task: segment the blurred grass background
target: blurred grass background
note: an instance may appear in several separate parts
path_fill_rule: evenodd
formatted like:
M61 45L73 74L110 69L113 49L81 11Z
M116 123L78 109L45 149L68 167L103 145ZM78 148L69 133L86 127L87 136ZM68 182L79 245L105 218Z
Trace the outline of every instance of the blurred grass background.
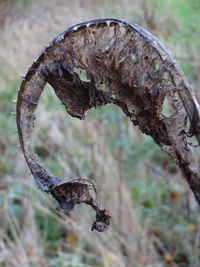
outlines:
M100 194L100 198L112 217L112 225L106 233L94 233L89 230L94 215L90 209L84 205L79 206L68 216L55 211L55 204L49 196L37 190L18 145L15 118L11 113L15 110L15 106L10 100L15 99L21 82L20 78L26 71L42 48L58 34L71 25L94 18L110 17L119 18L138 23L156 35L176 57L193 87L198 97L200 97L198 87L200 83L200 0L194 0L87 0L1 0L0 8L0 137L0 266L68 266L72 267L95 266L99 267L182 266L200 266L200 221L199 210L192 194L180 172L171 160L154 143L151 138L145 136L132 126L121 110L111 105L88 112L86 120L80 121L69 117L58 102L50 86L47 87L41 99L37 112L37 117L33 140L33 146L46 168L63 179L70 179L76 177L88 178L94 181Z

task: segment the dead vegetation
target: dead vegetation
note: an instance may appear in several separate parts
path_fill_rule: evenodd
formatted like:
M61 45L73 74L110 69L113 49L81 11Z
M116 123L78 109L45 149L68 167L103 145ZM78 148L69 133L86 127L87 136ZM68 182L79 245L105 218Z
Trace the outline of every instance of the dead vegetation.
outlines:
M113 154L108 148L107 137L112 135L115 128L105 129L101 119L94 120L90 115L83 124L77 120L73 121L66 117L63 110L59 109L45 112L44 101L39 105L33 142L36 146L36 150L47 168L60 177L88 177L95 180L95 185L101 193L99 197L112 217L112 226L109 231L102 235L91 233L89 227L91 223L90 212L83 206L70 216L55 213L54 208L48 197L39 193L27 178L31 177L24 165L22 158L9 157L8 162L15 167L15 174L4 175L3 179L5 186L3 190L4 204L1 223L2 227L1 261L8 266L28 266L32 264L44 266L55 266L62 265L64 261L67 266L162 266L164 262L175 264L178 259L172 252L168 253L170 247L166 245L168 239L163 237L159 229L149 226L148 220L144 223L138 214L137 207L133 210L132 205L132 197L122 178L123 174L120 164L116 158L121 154L122 161L125 156L123 152ZM43 1L42 8L38 7L37 2L32 2L31 7L32 12L27 15L26 11L14 24L10 23L12 19L7 20L5 26L6 31L1 32L2 39L0 53L1 60L4 64L1 74L2 89L6 87L8 70L13 77L20 76L31 64L31 60L38 54L42 47L46 43L63 29L78 22L97 17L122 17L121 11L126 6L125 19L146 24L145 20L141 20L143 12L138 1L134 3L134 9L130 8L131 4L127 1L117 2L111 13L105 2L96 2L96 10L87 8L95 3L88 1L83 2L75 1L67 5L62 1L55 5L55 1ZM166 172L162 176L157 175L158 160L146 167L142 160L138 165L137 174L144 180L147 176L151 179L166 179L173 189L182 184L186 188L177 171L171 178L171 170L167 173L168 164L164 158L162 163ZM39 234L38 229L42 229L38 222L41 217L46 224L46 233L51 231L47 223L52 217L55 225L56 220L59 226L56 248L51 249L44 244L44 237ZM185 207L191 219L197 210L190 193L186 189L181 189L184 191L181 196L172 190L171 197L182 198L179 213L180 217L182 208ZM183 246L185 255L191 255L195 256L198 249L198 228L191 233L195 233L195 240L193 245L193 234L190 241L184 233L184 239L168 241ZM131 125L127 123L129 129L127 138L134 139L134 145L145 139L137 130L133 131ZM163 18L159 18L155 11L156 20L162 20L156 27L155 32L167 37L168 27L161 27L166 24ZM23 206L20 216L15 218L16 212L12 215L7 207ZM150 236L154 239L158 253L164 247L162 257L164 261L159 259L152 247L152 240ZM188 259L181 255L179 261L187 263ZM12 232L6 232L5 224L10 226ZM16 179L21 190L16 189ZM57 162L57 167L54 166L51 160ZM173 207L177 203L171 198ZM172 50L176 52L176 47L172 45ZM55 12L59 13L59 17L54 16ZM29 219L28 210L32 213ZM190 224L196 227L195 221ZM37 22L34 20L37 13ZM159 240L165 240L164 244ZM73 9L76 17L72 14ZM151 231L147 234L149 227ZM51 25L47 22L51 20ZM174 263L173 256L176 260Z
M72 117L84 119L86 111L94 107L96 108L111 103L119 106L126 115L132 121L133 125L137 125L142 132L151 136L162 149L169 154L182 171L186 178L195 196L198 203L200 203L199 181L199 168L187 142L187 136L195 136L200 143L199 130L200 117L199 112L199 105L190 87L179 66L164 47L155 37L138 25L114 19L101 19L81 23L71 27L56 37L38 56L23 79L18 96L17 105L17 124L19 137L23 152L32 174L39 188L46 192L50 192L60 205L60 209L68 212L72 210L75 204L84 202L91 205L97 211L97 219L92 228L101 231L108 228L109 222L109 217L104 211L99 209L97 202L91 197L87 184L83 184L81 178L65 182L50 174L39 163L29 149L31 136L34 125L36 107L46 83L50 84L61 102ZM85 74L85 78L77 74L77 70ZM168 114L164 115L167 109ZM186 128L189 122L189 129Z

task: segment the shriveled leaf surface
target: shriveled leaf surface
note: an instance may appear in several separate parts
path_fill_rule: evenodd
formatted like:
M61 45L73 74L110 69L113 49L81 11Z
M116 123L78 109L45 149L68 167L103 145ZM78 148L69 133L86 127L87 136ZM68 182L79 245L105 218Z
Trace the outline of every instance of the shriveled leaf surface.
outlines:
M85 203L91 205L96 212L96 219L92 226L92 230L96 230L100 232L102 232L108 229L110 216L105 213L105 210L100 209L99 206L98 201L91 196L90 191L89 185L85 183L81 183L81 179L77 180L79 181L73 181L64 183L60 185L54 187L50 191L53 197L59 202L60 205L61 206L57 209L65 212L70 212L74 207L77 204Z
M88 184L77 180L73 182L65 182L50 174L39 163L31 152L30 147L31 134L34 126L35 110L46 83L50 84L70 115L83 120L87 110L111 103L118 105L136 126L144 133L151 136L154 140L175 162L179 166L186 178L199 204L200 202L200 180L198 167L187 141L187 136L195 136L199 142L199 108L195 98L191 93L191 89L179 66L161 43L151 34L138 25L114 19L102 19L90 21L73 26L59 35L45 48L34 62L24 78L18 95L17 108L17 121L19 137L25 157L38 187L44 191L50 192L60 205L60 209L68 212L73 209L74 205L83 202L91 205L97 211L96 220L92 228L101 231L107 229L109 224L109 217L104 210L98 207L97 201L93 199L89 192Z

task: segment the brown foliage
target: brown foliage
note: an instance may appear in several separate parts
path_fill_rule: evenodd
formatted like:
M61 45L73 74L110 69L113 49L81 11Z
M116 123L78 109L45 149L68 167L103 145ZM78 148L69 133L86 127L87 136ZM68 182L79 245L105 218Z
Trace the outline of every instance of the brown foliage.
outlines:
M36 182L43 191L50 192L60 204L62 210L69 211L73 208L75 204L83 202L91 205L97 212L96 222L93 224L93 228L101 231L107 229L109 224L109 217L97 204L90 195L88 185L77 180L65 182L50 174L37 162L36 158L29 150L30 139L34 121L34 113L46 82L52 86L57 96L70 115L80 119L84 119L85 112L92 108L112 103L120 107L130 119L134 125L138 125L139 129L144 133L151 136L158 145L171 156L182 171L195 195L196 199L200 204L199 178L196 163L187 142L187 135L194 136L199 140L199 111L197 102L191 93L191 89L179 66L161 43L155 37L138 25L114 19L102 19L85 22L74 26L59 35L45 48L34 62L24 78L18 95L17 108L17 119L18 131L23 152Z

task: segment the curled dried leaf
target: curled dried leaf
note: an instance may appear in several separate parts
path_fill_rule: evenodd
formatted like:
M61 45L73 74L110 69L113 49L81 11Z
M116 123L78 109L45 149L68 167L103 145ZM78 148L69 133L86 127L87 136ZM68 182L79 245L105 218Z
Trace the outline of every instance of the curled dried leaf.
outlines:
M57 210L69 213L68 212L72 211L75 205L78 204L84 203L90 205L96 212L96 219L92 226L92 230L96 230L100 232L102 232L108 229L110 222L109 223L110 216L106 214L105 210L100 208L98 201L92 197L91 192L90 193L91 189L96 193L96 189L92 183L92 189L90 185L91 184L85 183L89 181L83 179L75 179L69 182L63 183L54 187L49 191L52 195L58 202L60 206L57 209Z
M200 170L187 139L187 135L195 136L200 145L200 108L185 77L178 64L160 41L147 31L138 25L115 19L98 19L78 24L71 27L59 35L45 48L34 62L22 81L17 101L17 124L19 137L23 152L28 165L39 188L44 191L51 192L52 196L60 203L60 209L69 212L76 204L85 203L89 204L96 210L96 220L91 228L101 231L107 229L109 224L109 215L97 205L97 201L92 198L89 185L78 180L65 182L52 175L41 165L30 151L31 134L34 126L35 110L46 83L50 84L53 88L55 93L70 115L83 120L86 113L89 109L111 103L117 105L143 133L151 136L154 140L177 164L186 178L199 204L200 204Z

